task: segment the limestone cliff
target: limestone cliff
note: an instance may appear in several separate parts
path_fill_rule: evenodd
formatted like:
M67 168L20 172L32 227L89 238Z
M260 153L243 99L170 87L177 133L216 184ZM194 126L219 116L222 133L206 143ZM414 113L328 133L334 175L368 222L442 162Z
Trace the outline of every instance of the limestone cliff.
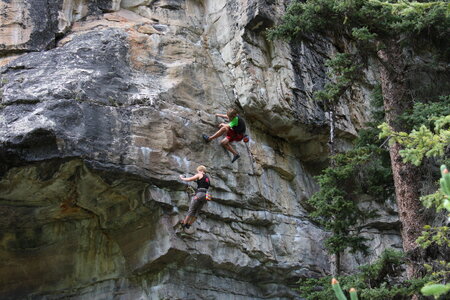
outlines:
M0 98L0 299L297 299L296 282L300 277L318 275L328 271L328 259L322 243L326 233L308 220L308 214L302 204L317 188L313 178L324 164L327 154L327 117L318 103L311 101L312 92L321 88L326 80L324 62L336 49L331 41L321 37L296 45L266 41L264 30L275 23L283 12L288 1L201 0L118 0L114 1L56 0L2 0L0 20ZM200 163L208 167L212 182L213 202L208 203L190 234L177 234L172 227L186 212L190 201L178 174L192 174ZM370 85L374 84L374 70L366 70L366 85L354 86L339 107L338 132L340 147L344 148L368 118ZM214 132L219 121L214 114L233 106L240 108L251 138L248 148L242 143L235 144L242 157L235 164L216 141L205 145L200 134ZM372 259L385 248L400 246L395 208L378 207L382 216L368 222L365 233L371 240L372 255L366 258L347 258L347 269Z

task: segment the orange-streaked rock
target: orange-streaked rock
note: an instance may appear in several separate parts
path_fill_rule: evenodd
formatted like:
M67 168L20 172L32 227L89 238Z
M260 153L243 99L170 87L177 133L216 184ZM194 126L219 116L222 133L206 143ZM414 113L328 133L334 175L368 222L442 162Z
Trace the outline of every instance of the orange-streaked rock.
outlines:
M0 2L0 11L2 12L0 15L0 49L21 49L25 48L26 43L29 42L32 31L33 33L34 26L31 20L28 8L25 1L21 0L12 0L7 2L5 1Z

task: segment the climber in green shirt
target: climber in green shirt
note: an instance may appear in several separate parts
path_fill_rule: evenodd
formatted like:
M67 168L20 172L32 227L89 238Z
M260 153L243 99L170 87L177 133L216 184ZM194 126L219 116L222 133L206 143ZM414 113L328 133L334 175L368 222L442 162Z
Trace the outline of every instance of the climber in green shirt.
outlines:
M230 143L236 141L240 141L245 137L246 126L244 121L241 117L237 115L237 111L235 109L231 109L225 114L216 114L216 116L228 119L229 123L222 123L219 125L220 129L216 133L211 136L204 134L202 136L205 141L209 142L214 139L219 137L226 133L226 137L220 142L222 146L233 154L232 163L237 160L240 156Z

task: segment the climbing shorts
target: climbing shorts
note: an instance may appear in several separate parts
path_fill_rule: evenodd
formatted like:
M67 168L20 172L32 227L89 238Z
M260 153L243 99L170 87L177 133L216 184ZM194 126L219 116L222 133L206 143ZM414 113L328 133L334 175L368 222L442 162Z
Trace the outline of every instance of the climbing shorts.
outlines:
M200 211L206 202L207 202L206 197L207 193L203 191L199 191L192 197L191 202L189 207L188 216L195 217L197 217Z
M229 129L227 132L226 138L230 141L229 142L237 141L241 141L244 137L244 134L242 133L236 133L233 129Z

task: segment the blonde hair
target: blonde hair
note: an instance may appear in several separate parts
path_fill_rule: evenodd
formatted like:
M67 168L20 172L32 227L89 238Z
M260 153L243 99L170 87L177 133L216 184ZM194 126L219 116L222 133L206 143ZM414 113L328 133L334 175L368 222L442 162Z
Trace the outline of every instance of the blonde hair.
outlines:
M201 171L205 173L206 173L206 167L202 165L201 165L199 166L198 166L196 170L199 172Z
M236 114L238 114L236 109L229 109L227 112L227 116L229 117L230 121L235 117L238 115Z

